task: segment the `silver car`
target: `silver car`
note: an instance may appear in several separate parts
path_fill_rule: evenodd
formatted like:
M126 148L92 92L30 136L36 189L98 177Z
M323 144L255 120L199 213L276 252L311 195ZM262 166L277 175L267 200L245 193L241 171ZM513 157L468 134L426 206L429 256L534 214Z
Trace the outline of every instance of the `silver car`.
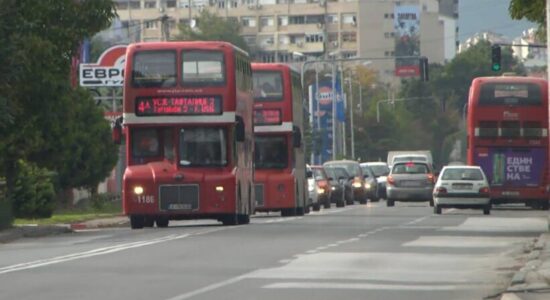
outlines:
M395 201L429 201L431 206L433 206L433 200L432 195L434 184L434 176L430 165L424 162L409 161L394 164L388 177L387 178L387 206L389 207L394 206Z
M485 215L490 214L491 205L489 192L490 193L489 185L485 175L481 168L477 166L447 166L443 168L433 191L434 202L434 213L441 214L442 208L452 207L455 208L482 208Z

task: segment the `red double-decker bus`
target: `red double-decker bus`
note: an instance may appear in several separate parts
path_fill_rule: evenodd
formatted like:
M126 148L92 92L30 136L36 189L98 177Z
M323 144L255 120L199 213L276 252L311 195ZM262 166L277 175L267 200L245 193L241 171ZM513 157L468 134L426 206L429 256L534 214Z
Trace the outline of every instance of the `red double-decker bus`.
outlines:
M127 50L124 83L124 97L123 124L126 130L126 168L123 179L123 211L129 216L132 229L150 226L167 227L170 220L208 218L219 220L225 225L246 224L254 211L253 198L253 153L254 145L253 122L252 72L248 54L226 42L164 42L160 43L141 43L130 45Z
M468 107L467 133L468 137L467 156L468 164L481 166L488 178L491 189L491 198L493 204L520 202L532 207L547 210L549 206L548 197L548 158L549 154L548 127L548 102L547 81L539 78L523 77L508 77L483 77L474 79L470 88Z
M303 124L302 91L299 74L288 66L283 64L252 63L253 68L255 143L255 189L256 211L281 211L282 216L302 215L308 212L310 204L306 202L307 184L305 174L306 167L304 150L301 138Z

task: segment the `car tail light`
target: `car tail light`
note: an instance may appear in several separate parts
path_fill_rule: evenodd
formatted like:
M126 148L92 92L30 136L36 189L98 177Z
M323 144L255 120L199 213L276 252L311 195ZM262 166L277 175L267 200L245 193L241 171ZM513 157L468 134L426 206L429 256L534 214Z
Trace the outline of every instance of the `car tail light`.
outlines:
M490 192L490 191L489 187L483 187L479 189L479 193L482 195L487 196L489 196Z
M435 194L438 195L442 195L447 194L447 189L444 187L437 187L435 190Z
M391 176L388 176L386 180L387 184L392 185L396 184L395 183L395 182L394 178L390 175Z
M435 183L435 182L434 178L435 179L433 174L429 174L428 173L427 178L430 183Z

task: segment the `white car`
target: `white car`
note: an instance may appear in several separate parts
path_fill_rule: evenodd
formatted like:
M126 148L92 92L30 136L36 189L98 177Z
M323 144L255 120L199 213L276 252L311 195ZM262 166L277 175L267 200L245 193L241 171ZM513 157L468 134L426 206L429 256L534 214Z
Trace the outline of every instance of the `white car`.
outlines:
M306 167L306 174L308 185L308 191L309 199L308 204L313 210L314 211L319 211L320 209L321 204L319 200L319 198L316 180L315 180L313 172L310 166L308 164Z
M476 166L445 166L441 171L433 191L434 207L434 213L441 214L442 208L482 208L485 215L490 214L491 206L489 185L486 176L480 167Z

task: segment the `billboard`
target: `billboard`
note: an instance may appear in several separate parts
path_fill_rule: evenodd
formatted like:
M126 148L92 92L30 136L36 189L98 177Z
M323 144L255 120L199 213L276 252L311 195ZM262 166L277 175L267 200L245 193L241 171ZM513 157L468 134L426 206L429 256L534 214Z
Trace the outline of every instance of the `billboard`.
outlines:
M97 63L91 64L88 63L80 64L79 76L80 80L80 86L85 87L123 87L123 81L124 69L126 50L127 45L117 45L105 50L99 58Z
M395 43L395 48L394 55L396 56L395 63L395 75L399 77L406 77L419 76L420 72L418 64L418 59L412 58L397 58L401 56L420 56L420 7L416 5L396 5L394 9L394 21Z
M319 81L318 88L318 92L315 84L310 86L310 120L314 139L313 144L313 155L312 164L321 164L326 161L332 160L333 144L333 106L332 79ZM344 97L343 99L340 78L338 75L335 83L336 95L336 115L334 118L338 122L344 122L345 118Z
M541 184L544 167L546 164L546 157L544 149L540 148L487 148L481 147L476 149L474 161L478 165L483 169L491 186L516 187L522 187L537 186Z

